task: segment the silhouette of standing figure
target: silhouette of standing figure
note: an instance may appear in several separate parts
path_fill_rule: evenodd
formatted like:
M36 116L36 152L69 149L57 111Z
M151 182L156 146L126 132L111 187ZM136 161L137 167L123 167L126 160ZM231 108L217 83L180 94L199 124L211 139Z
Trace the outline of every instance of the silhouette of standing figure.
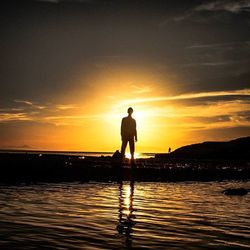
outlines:
M130 107L127 112L128 112L128 116L123 118L121 124L121 137L122 141L121 152L121 158L124 159L126 147L128 142L129 142L131 157L132 162L134 160L135 142L136 140L137 142L137 136L136 123L135 119L132 118L133 109Z

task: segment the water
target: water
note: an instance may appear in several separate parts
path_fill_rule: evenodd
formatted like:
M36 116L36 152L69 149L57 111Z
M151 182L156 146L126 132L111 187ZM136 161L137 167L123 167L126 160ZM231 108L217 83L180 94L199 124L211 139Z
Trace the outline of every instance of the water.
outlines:
M78 156L82 157L85 156L92 156L96 157L105 156L111 156L115 153L113 152L90 152L72 151L39 151L31 150L33 151L25 150L1 150L0 148L0 153L17 153L24 154L22 153L35 154L52 154L59 155ZM147 158L154 157L155 155L155 153L147 153L135 152L135 158ZM130 158L130 153L126 152L126 157Z
M230 187L250 187L250 182L167 183L142 183L125 182L121 183L71 183L7 186L0 186L0 249L118 249L134 248L163 249L249 249L250 243L250 194L241 197L225 196L220 192L224 189Z

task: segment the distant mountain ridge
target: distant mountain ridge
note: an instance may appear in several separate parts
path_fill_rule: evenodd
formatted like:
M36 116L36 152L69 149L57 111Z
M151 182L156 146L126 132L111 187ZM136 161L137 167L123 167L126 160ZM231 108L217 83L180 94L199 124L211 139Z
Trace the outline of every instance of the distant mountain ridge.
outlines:
M209 141L201 143L193 144L181 147L169 154L170 157L179 158L205 159L250 159L250 136L244 137L232 140L223 142Z

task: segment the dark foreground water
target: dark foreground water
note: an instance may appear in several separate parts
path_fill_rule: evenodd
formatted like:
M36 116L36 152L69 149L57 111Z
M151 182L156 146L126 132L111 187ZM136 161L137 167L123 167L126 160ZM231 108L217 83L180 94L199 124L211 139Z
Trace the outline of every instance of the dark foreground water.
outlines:
M0 186L0 249L121 249L125 248L172 249L250 249L250 194L242 197L232 197L224 196L221 192L224 188L233 187L241 187L250 188L250 182L219 182L197 183L142 183L124 182L120 184L114 183L88 183L84 184L72 183L13 186Z

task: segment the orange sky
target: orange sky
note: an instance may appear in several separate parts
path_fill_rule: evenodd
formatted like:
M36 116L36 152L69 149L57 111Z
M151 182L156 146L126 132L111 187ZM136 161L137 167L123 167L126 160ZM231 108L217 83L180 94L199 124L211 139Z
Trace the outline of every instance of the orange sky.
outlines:
M138 135L137 152L166 152L169 146L174 149L183 145L208 140L221 140L234 138L238 134L223 134L220 130L248 127L250 122L239 114L250 109L250 104L242 98L250 96L250 89L230 91L198 92L194 93L174 94L177 90L171 89L173 79L162 78L152 72L139 69L135 70L127 70L115 69L107 73L101 70L92 73L86 76L79 74L72 84L78 86L70 92L56 96L53 103L39 103L32 100L15 100L15 107L0 116L0 120L15 131L16 137L9 136L9 140L1 141L1 148L16 147L29 147L33 149L91 151L114 151L120 148L120 124L122 117L126 115L127 108L131 106L135 109L133 115L137 122ZM240 136L244 136L245 131L241 129ZM86 87L81 89L81 81ZM14 128L18 124L19 132Z
M130 106L134 108L134 116L137 122L138 134L137 152L167 152L169 147L173 149L185 145L210 140L222 141L250 135L250 62L249 57L250 47L249 18L246 12L248 7L245 0L235 4L230 1L176 1L162 1L148 0L144 1L62 0L6 1L0 10L2 23L0 31L1 40L0 109L0 148L90 151L114 151L120 148L120 123Z

